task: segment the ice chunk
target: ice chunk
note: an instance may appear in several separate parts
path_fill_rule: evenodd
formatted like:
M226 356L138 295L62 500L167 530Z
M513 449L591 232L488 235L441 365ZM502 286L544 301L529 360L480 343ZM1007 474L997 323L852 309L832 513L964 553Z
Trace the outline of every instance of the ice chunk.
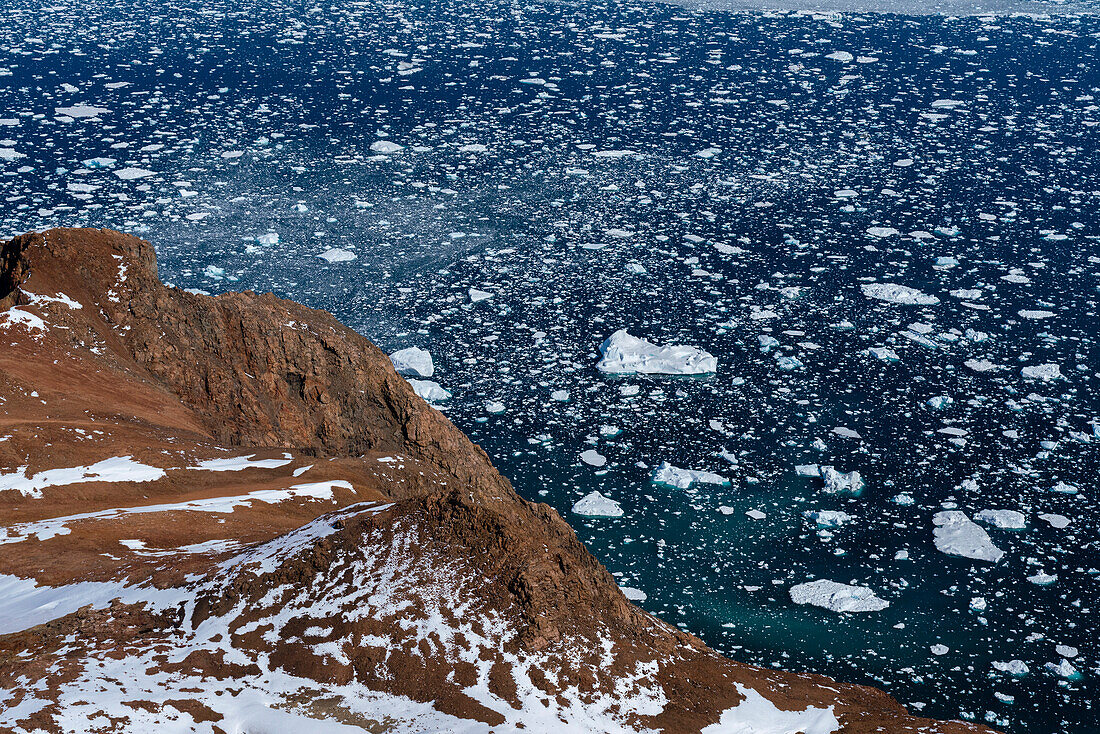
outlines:
M606 457L594 450L590 449L585 451L580 454L580 460L586 464L597 468L606 465L607 461Z
M835 51L826 55L825 58L843 63L848 63L854 60L854 56L850 52L844 51Z
M317 255L317 257L325 260L330 263L350 262L357 258L356 254L349 250L341 248L331 248Z
M1063 515L1048 513L1042 513L1038 517L1057 529L1061 529L1066 527L1071 524L1071 520Z
M630 587L620 587L620 589L623 594L629 601L636 602L644 602L647 598L647 594L642 590Z
M390 359L395 369L399 374L422 378L431 378L434 374L434 363L431 355L428 351L414 346L396 351L390 355Z
M652 482L681 489L687 489L697 483L728 485L730 480L717 474L705 471L697 471L678 468L666 462L662 462L654 471L652 475Z
M430 403L436 403L448 400L452 397L452 394L440 386L437 382L410 378L406 378L418 396Z
M154 175L153 171L145 169L133 167L128 167L115 171L114 174L121 180L125 180L125 181L145 178Z
M935 525L933 532L936 549L944 553L982 561L997 563L1005 554L993 544L985 530L970 520L964 512L956 510L937 512L932 519Z
M1021 512L1010 510L983 510L974 515L975 520L981 522L1000 528L1015 529L1022 529L1026 527L1026 517Z
M370 149L372 152L385 155L392 154L404 150L404 146L401 145L389 140L379 140L371 144Z
M108 108L99 107L85 104L79 104L74 106L64 107L55 107L55 114L76 118L89 118L96 117L111 112Z
M468 291L469 299L474 303L488 299L492 297L494 293L470 287Z
M573 513L589 517L619 517L624 514L619 503L604 496L598 491L594 491L574 504L572 508Z
M1063 379L1059 366L1052 363L1028 366L1021 369L1021 375L1026 379L1032 379L1046 381Z
M626 330L618 330L600 345L600 350L603 356L596 367L602 372L612 374L631 374L635 373L687 375L712 373L716 371L717 361L715 357L703 350L695 347L678 345L658 346L645 340L629 335Z
M1025 662L1016 658L1007 662L996 661L992 662L992 667L1000 672L1004 672L1018 678L1028 675L1029 669Z
M1081 677L1080 674L1072 664L1067 660L1063 658L1060 663L1055 664L1050 662L1044 664L1044 669L1053 674L1061 678L1068 680L1075 680Z
M865 485L858 470L846 473L838 471L832 466L821 466L821 475L824 481L826 492L833 493L846 492L857 495L861 492Z
M837 612L870 612L879 611L888 607L890 602L877 597L871 588L846 584L824 579L818 580L792 586L789 591L792 601L799 605L809 604Z
M847 523L853 519L852 516L842 511L820 510L808 510L803 512L803 516L816 523L818 527L838 527Z
M861 285L861 290L867 297L898 305L915 305L926 306L935 305L940 302L937 297L925 294L917 289L901 285L889 283L870 283Z

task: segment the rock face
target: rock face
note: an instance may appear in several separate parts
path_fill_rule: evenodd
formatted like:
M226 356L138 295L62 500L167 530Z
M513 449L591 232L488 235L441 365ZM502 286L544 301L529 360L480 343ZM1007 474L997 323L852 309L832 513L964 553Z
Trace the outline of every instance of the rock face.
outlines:
M0 248L0 590L0 686L0 730L7 731L270 731L716 731L975 732L983 727L915 718L878 690L736 664L632 605L553 509L520 499L484 454L397 375L388 356L328 315L267 294L195 295L161 285L150 244L109 230L55 230L19 237Z

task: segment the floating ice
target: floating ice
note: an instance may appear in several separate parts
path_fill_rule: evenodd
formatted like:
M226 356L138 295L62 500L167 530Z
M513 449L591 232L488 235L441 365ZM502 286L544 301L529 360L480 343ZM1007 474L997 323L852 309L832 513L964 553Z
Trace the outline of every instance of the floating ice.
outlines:
M853 520L852 516L842 511L821 510L817 511L811 510L803 511L803 516L816 523L818 527L839 527Z
M602 467L606 465L607 461L606 457L594 450L590 449L585 451L580 454L580 460L587 465L595 467Z
M598 491L594 491L572 505L572 512L579 515L590 517L619 517L624 514L619 503L604 496Z
M789 591L792 601L797 604L809 604L837 612L870 612L879 611L888 607L890 602L877 597L871 588L846 584L824 579L814 581L792 586Z
M357 258L356 254L349 250L341 248L331 248L317 255L317 257L325 260L330 263L337 263L353 261Z
M396 351L390 355L390 359L395 369L399 374L421 378L429 378L433 376L435 371L432 357L429 351L414 346Z
M654 483L681 489L687 489L697 483L721 485L726 485L730 483L728 479L712 472L691 470L678 468L666 462L662 462L653 472L652 479Z
M824 488L826 492L833 493L845 492L857 495L861 492L865 485L858 470L845 473L839 471L832 466L821 466L821 475L824 481Z
M468 291L468 294L471 301L475 303L491 298L494 293L470 287Z
M975 514L974 518L976 521L985 523L998 528L1011 529L1022 529L1026 527L1026 516L1017 511L1009 510L983 510Z
M392 154L404 150L404 146L388 140L380 140L371 144L370 149L372 152L385 155Z
M956 510L937 512L932 519L936 527L933 531L936 548L944 553L982 561L997 563L1005 554L994 545L985 530L970 520L964 512Z
M1025 379L1029 379L1047 381L1063 379L1059 366L1052 363L1029 366L1021 368L1021 374Z
M924 293L912 287L888 283L870 283L861 285L861 289L865 296L878 300L898 305L915 305L926 306L935 305L940 302L938 298Z
M76 118L90 118L109 113L111 109L83 104L66 107L55 107L55 114Z
M603 356L597 366L601 372L613 374L631 374L635 373L683 375L712 373L716 371L717 359L705 351L696 347L676 345L658 346L645 340L629 335L626 330L618 330L600 345L600 350Z
M410 378L406 378L418 396L430 403L439 403L449 400L453 395L443 388L436 382L428 380L422 380Z

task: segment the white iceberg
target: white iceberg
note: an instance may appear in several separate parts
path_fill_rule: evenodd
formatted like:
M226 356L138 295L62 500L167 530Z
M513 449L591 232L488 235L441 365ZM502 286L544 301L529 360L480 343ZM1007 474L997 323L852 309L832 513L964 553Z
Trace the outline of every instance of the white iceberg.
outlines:
M889 283L870 283L861 285L861 289L865 296L878 300L898 305L911 305L928 306L935 305L940 302L938 298L924 293L912 287Z
M687 489L697 483L721 485L726 485L730 483L728 479L712 472L681 469L663 461L654 471L652 475L652 482L680 489Z
M431 378L434 374L434 363L431 355L428 351L414 346L396 351L390 355L390 359L395 369L399 374L422 378Z
M789 591L792 601L799 605L809 604L837 612L868 612L881 611L889 606L889 602L878 597L870 588L846 584L824 579L818 580L792 586Z
M436 403L443 402L451 398L452 394L440 386L437 382L426 380L422 380L406 378L418 396L430 403Z
M964 512L956 510L937 512L932 519L936 526L933 531L936 548L944 553L982 561L996 563L1004 556L1003 552L994 545L985 530L970 520Z
M404 146L388 140L380 140L371 144L370 149L372 152L385 155L386 154L392 154L404 150Z
M1057 364L1049 363L1045 364L1023 367L1021 371L1022 378L1046 381L1064 379Z
M714 356L699 348L680 345L659 346L645 340L631 336L626 330L622 329L615 332L601 344L600 349L603 356L596 367L602 372L612 374L632 374L636 373L651 374L688 375L712 373L716 371L717 361Z
M832 466L822 466L820 471L825 485L825 491L831 493L847 492L856 495L860 493L865 485L858 470L846 473L838 471Z
M572 512L579 515L590 517L620 517L624 514L619 503L604 496L598 491L594 491L572 505Z
M1026 516L1018 511L1010 510L983 510L975 514L974 520L999 528L1008 529L1022 529L1026 527Z
M357 256L354 252L341 248L331 248L317 255L317 257L325 260L330 263L349 262L355 260Z

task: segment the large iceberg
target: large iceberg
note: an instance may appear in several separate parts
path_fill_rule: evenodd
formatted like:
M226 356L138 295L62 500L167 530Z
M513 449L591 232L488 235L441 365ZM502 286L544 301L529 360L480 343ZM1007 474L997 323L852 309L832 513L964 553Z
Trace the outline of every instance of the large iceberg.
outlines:
M579 515L590 517L619 517L624 514L618 502L604 496L598 491L594 491L572 505L572 512Z
M434 373L434 364L431 354L426 350L415 347L410 347L393 352L390 356L395 369L399 374L421 378L431 378Z
M727 485L731 482L726 478L713 472L682 469L663 461L652 473L652 482L680 489L687 489L697 483Z
M453 395L436 382L427 380L421 380L410 378L406 378L418 396L430 403L439 403L449 400Z
M792 601L799 605L809 604L837 612L870 612L879 611L888 607L890 602L877 597L871 588L840 583L824 579L814 581L792 586L789 591Z
M932 519L936 526L933 531L935 546L941 552L977 560L996 563L1004 556L1003 551L994 546L986 531L968 518L964 511L950 510L937 513Z
M615 332L601 344L600 349L603 356L597 366L601 372L613 374L632 374L636 373L655 374L687 375L713 373L717 367L716 357L699 348L681 345L671 345L659 346L645 340L630 335L624 328Z
M822 466L820 470L825 486L825 491L831 493L846 492L857 496L865 486L860 474L857 470L846 473L839 471L832 466Z
M911 287L889 283L869 283L861 286L864 295L870 298L898 305L910 305L929 306L939 304L939 299L935 296L929 295Z

